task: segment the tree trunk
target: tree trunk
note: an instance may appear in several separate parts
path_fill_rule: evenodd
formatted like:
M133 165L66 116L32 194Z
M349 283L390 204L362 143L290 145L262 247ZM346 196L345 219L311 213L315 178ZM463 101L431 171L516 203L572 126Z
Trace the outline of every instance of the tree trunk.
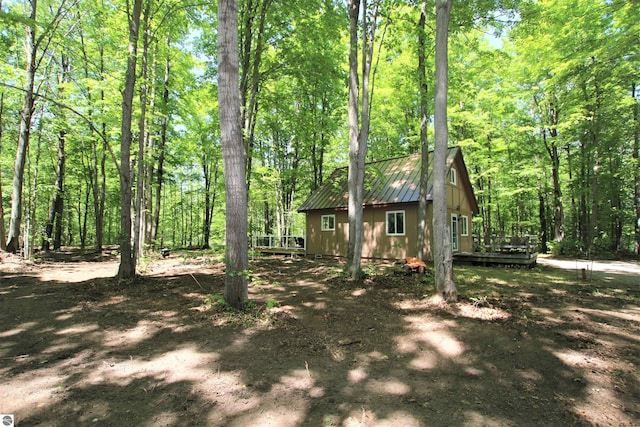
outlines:
M447 217L446 180L448 141L447 106L448 76L448 30L452 0L436 0L436 60L434 125L435 135L435 141L433 175L433 198L434 262L436 293L447 301L457 301L457 292L453 277L451 238L450 226Z
M4 216L3 196L2 185L2 168L0 168L0 250L6 250L6 234ZM1 159L2 147L2 135L3 127L2 123L4 103L4 95L3 91L0 95L0 157Z
M218 21L219 99L219 116L224 165L225 185L227 198L226 203L226 267L224 299L233 308L242 308L248 299L247 275L248 271L247 212L246 149L242 137L241 114L239 90L238 33L238 7L237 0L218 0Z
M597 138L594 133L590 132L591 141L593 149L593 159L594 165L592 171L593 171L591 183L592 198L591 203L591 215L589 233L588 248L592 248L595 241L599 236L599 209L598 205L599 193L599 157L597 145Z
M359 126L359 114L358 110L359 100L358 55L358 22L360 7L360 0L349 0L348 4L350 23L349 83L348 112L349 134L349 151L348 184L349 191L348 202L349 237L347 261L352 278L356 278L360 275L362 242L362 200L361 183L364 172L359 163L360 154L366 147L360 147Z
M579 212L579 237L584 247L588 247L588 226L587 203L587 192L585 187L580 191ZM588 156L585 144L581 141L580 148L580 177L579 181L581 185L586 187L588 176L587 167L588 169Z
M64 184L65 162L65 144L66 132L60 129L58 139L58 161L56 171L56 178L52 203L48 216L45 228L45 237L42 242L41 250L46 251L50 250L50 242L53 237L53 250L60 249L61 245L62 223L61 218L63 214L64 200Z
M150 32L149 25L151 5L153 0L147 0L145 6L143 24L143 45L141 69L140 106L140 111L138 127L138 141L136 187L135 218L133 232L133 264L137 266L137 261L143 256L145 219L144 198L146 170L145 163L146 123L146 117L148 98L148 92L149 82L148 77L149 63L149 44Z
M97 138L92 138L92 157L90 181L93 195L93 204L95 220L95 245L98 252L102 252L103 244L104 211L106 187L106 177L105 173L106 153L107 149L106 124L103 119L101 129L101 138L103 146L102 154L99 154ZM89 61L85 45L83 32L80 32L80 39L82 52L84 60L83 66L85 79L89 79ZM102 46L99 49L99 77L104 83L104 50ZM101 117L104 117L104 103L105 97L104 89L100 89L100 108L102 111ZM92 102L92 93L89 89L87 96L90 102ZM90 125L90 129L97 132L96 128ZM93 116L90 109L89 117Z
M632 84L633 106L633 115L634 121L633 134L634 140L633 145L634 181L634 200L635 222L634 226L635 232L635 239L634 250L636 257L640 259L640 154L640 106L636 97L637 93L637 88L635 84Z
M557 143L559 116L559 111L556 98L552 95L548 105L541 105L536 95L532 98L543 121L542 128L543 144L551 162L551 166L554 202L554 240L559 243L563 241L565 237L564 214L563 210L562 195L560 179L560 155Z
M548 253L548 248L547 225L546 208L544 194L542 185L542 181L538 175L537 182L537 186L539 206L539 217L541 233L540 234L540 251L543 253ZM538 163L537 158L536 159L536 163Z
M127 13L133 12L128 16L129 32L129 40L127 66L125 78L125 87L123 92L121 138L120 169L120 237L119 241L120 245L121 259L117 276L124 279L135 277L135 255L132 250L132 243L131 239L132 227L131 211L132 193L131 183L132 183L130 158L132 135L131 128L133 109L133 100L136 76L137 48L142 0L134 0L133 10L131 12L129 2L127 2Z
M165 150L169 117L170 74L171 66L170 59L168 56L165 61L164 80L163 79L162 114L160 136L160 140L157 148L158 154L157 162L155 203L154 216L151 237L153 241L157 240L160 221L161 200L164 174L164 166ZM167 37L167 47L170 48L170 41Z
M358 75L358 23L360 15L360 0L349 0L348 5L350 24L349 84L348 114L349 130L349 156L348 179L349 194L348 201L349 237L347 263L352 279L358 279L361 274L361 264L363 240L363 203L365 168L370 122L370 78L379 2L374 0L373 8L370 12L366 0L362 0L362 50L362 90L360 98Z
M104 228L104 217L106 193L106 147L104 147L106 144L103 139L103 148L100 159L100 168L98 174L98 155L96 142L94 140L93 155L95 165L94 190L94 210L95 216L96 250L101 252L103 248ZM102 122L102 129L103 135L106 135L106 123ZM100 177L100 183L98 186L98 180Z
M30 137L30 130L34 106L34 83L37 66L36 61L36 42L35 35L36 29L30 25L26 25L26 38L25 49L26 67L25 90L24 100L20 116L19 132L18 143L14 167L14 173L12 185L12 199L8 241L6 248L8 252L17 253L20 248L20 233L22 214L22 193L26 160ZM30 22L36 23L37 0L30 1L31 7Z
M554 239L558 242L563 242L565 234L564 229L564 219L561 188L560 184L559 169L559 154L557 146L554 143L551 150L552 168L552 175L554 194Z
M241 117L246 155L246 171L247 193L250 187L250 177L252 166L252 157L255 128L258 106L258 95L260 84L260 68L263 50L263 39L267 12L273 0L250 0L243 3L245 6L242 11L243 28L241 48L242 73L240 79ZM259 19L257 33L254 33L254 23L255 19Z
M210 234L216 196L216 190L219 171L219 166L218 157L214 156L213 172L208 155L202 155L203 167L203 173L205 184L205 214L203 228L203 249L210 249Z
M151 88L148 101L150 114L147 114L148 120L145 133L145 171L143 193L143 208L142 227L141 231L142 235L141 241L143 253L149 247L153 244L152 236L154 199L153 180L155 167L156 139L152 132L153 127L158 111L156 111L156 87L157 71L158 43L154 42L152 53L152 63L150 67L151 74L147 81ZM153 35L150 35L150 39L154 39Z
M421 165L419 195L417 240L417 258L424 260L426 253L426 247L430 241L430 233L427 237L427 200L428 186L429 164L429 152L427 128L428 116L428 88L426 76L426 2L422 2L420 18L418 26L418 74L420 81L419 89L420 97L420 136L421 154L422 158Z
M65 150L66 130L60 129L58 132L58 147L57 154L58 160L56 170L56 179L54 187L52 204L49 212L45 229L45 237L42 242L41 250L46 251L50 249L50 241L53 236L53 249L56 250L60 249L62 242L62 218L64 206L64 188L65 166ZM68 81L70 66L69 61L67 56L63 54L61 58L61 72L59 82L61 87ZM60 89L59 98L62 98L63 89ZM61 121L65 121L61 111Z
M84 249L86 246L88 216L89 208L89 202L91 190L87 187L85 194L84 206L78 202L79 221L80 245L81 249ZM57 223L57 227L62 225L59 223Z

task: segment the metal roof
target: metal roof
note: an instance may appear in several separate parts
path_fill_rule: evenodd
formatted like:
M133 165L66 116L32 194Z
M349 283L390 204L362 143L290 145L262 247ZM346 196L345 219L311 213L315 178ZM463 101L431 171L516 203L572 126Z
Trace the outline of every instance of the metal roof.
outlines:
M419 184L421 164L421 154L415 154L407 156L369 163L365 164L365 176L363 200L363 206L371 206L388 204L417 202L419 198ZM325 209L348 208L348 167L343 167L335 170L330 176L299 208L298 212ZM447 171L460 149L456 147L450 147L447 153ZM431 200L433 162L430 162L428 183L427 200Z

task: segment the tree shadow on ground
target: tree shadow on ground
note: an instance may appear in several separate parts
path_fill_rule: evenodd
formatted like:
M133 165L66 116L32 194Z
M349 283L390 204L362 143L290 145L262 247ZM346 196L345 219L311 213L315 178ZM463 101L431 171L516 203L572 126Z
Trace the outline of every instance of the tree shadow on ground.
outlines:
M267 260L251 264L256 284L249 290L255 309L240 316L202 303L207 296L223 291L224 277L221 265L206 265L187 273L154 273L130 284L104 278L73 283L40 280L38 275L0 273L0 375L0 412L16 414L17 425L298 425L500 425L577 425L630 423L640 415L634 405L640 397L637 374L638 305L600 302L591 306L586 296L569 292L561 302L547 289L498 304L498 297L486 303L504 316L482 317L487 308L465 301L454 307L436 305L421 297L420 283L411 277L382 277L355 285L340 276L341 265L327 261ZM266 308L268 301L278 301L278 308Z

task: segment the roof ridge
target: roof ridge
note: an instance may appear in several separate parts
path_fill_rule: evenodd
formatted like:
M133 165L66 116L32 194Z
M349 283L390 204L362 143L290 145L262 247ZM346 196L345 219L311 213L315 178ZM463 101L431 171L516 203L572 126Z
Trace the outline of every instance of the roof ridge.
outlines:
M377 163L396 160L409 157L417 156L421 156L423 154L420 152L416 153L413 153L402 155L397 156L384 159L369 161L365 161L365 166ZM461 147L458 145L451 145L447 147L447 151ZM344 166L337 167L333 170L348 168L348 164ZM434 153L434 148L429 149L429 153Z

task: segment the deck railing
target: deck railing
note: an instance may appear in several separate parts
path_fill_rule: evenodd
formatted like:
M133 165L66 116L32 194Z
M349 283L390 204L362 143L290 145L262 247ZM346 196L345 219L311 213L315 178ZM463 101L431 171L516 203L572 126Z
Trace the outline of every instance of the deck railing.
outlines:
M514 236L509 237L505 236L492 235L490 245L485 245L478 235L474 235L474 252L490 252L494 253L501 252L523 252L527 254L537 252L538 244L538 237L534 235Z
M271 249L273 250L278 249L294 251L306 251L306 238L303 236L282 236L267 235L263 236L252 236L252 247L256 249Z

